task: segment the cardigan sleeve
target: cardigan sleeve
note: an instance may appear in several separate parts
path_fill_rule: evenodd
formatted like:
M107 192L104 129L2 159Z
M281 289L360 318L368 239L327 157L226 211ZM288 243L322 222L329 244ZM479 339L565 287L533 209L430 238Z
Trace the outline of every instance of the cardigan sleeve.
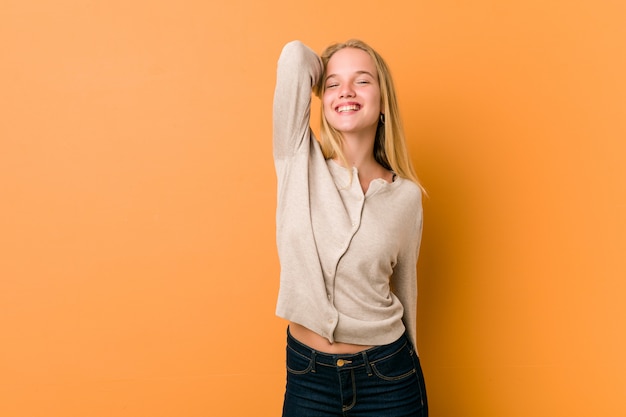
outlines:
M417 349L416 333L417 319L416 321L417 309L417 264L421 240L423 220L421 201L421 197L416 209L415 222L410 229L410 233L407 240L400 250L398 255L398 259L391 277L391 285L395 294L401 302L404 308L403 319L406 329L416 349Z
M308 146L310 135L310 118L311 92L321 76L322 68L321 60L316 53L299 41L292 41L285 45L278 60L277 73L277 78L274 96L273 113L273 151L275 160L287 158L295 154L305 142Z

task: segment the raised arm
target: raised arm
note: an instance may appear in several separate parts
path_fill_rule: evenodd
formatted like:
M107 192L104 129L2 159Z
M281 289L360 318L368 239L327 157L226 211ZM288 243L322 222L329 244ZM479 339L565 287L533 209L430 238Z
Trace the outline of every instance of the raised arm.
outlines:
M315 52L299 41L293 41L285 45L278 61L277 76L273 109L273 147L275 159L282 159L292 156L310 137L310 118L311 92L321 76L322 68L321 60Z

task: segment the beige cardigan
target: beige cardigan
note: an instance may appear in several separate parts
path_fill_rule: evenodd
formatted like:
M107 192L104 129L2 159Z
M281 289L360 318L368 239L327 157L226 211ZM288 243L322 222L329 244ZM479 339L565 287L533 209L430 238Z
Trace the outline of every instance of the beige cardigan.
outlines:
M278 187L277 214L277 244L281 267L280 284L276 313L280 317L301 324L333 342L373 345L389 344L400 337L406 329L414 345L416 338L416 307L417 297L416 266L422 227L421 189L414 182L399 177L390 184L381 179L373 180L364 196L359 183L357 169L353 168L354 179L350 182L350 171L325 158L309 126L312 87L321 75L322 68L320 58L301 42L293 41L285 46L279 59L274 100L273 127L274 156Z

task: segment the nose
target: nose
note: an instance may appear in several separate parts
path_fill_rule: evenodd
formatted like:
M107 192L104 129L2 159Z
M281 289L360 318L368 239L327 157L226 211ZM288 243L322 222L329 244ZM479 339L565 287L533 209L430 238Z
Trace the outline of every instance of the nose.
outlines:
M339 98L349 98L354 97L355 93L350 84L345 84L339 93Z

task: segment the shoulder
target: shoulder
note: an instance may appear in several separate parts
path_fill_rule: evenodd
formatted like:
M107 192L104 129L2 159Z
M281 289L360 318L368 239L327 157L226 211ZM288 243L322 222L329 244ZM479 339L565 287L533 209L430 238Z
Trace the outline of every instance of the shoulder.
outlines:
M401 182L396 192L396 198L394 202L394 209L398 218L402 219L405 225L414 225L418 230L421 226L423 213L422 201L423 195L423 189L417 184L411 180L399 178ZM407 227L407 231L412 229Z
M421 187L417 184L411 180L402 178L395 179L398 183L397 189L398 193L404 200L412 202L421 206L423 191Z

